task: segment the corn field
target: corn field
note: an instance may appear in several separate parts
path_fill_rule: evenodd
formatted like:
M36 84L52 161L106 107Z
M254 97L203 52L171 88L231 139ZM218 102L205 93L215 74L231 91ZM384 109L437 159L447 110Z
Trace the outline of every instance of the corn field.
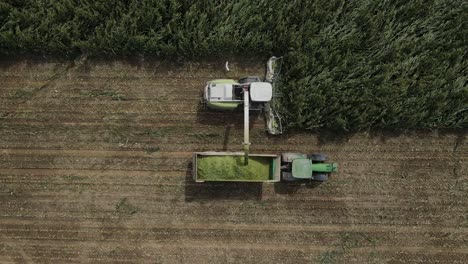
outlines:
M236 1L143 0L139 1L105 0L2 0L0 4L0 54L11 56L22 54L47 54L72 57L83 53L113 55L153 55L166 58L194 59L209 56L254 56L264 60L271 55L283 56L284 60L279 87L283 92L281 111L290 127L310 129L326 128L353 131L375 128L453 128L468 127L468 90L467 85L468 65L467 44L468 28L468 2L456 0L392 0L374 1L370 0L348 1L341 0L281 1L276 0Z

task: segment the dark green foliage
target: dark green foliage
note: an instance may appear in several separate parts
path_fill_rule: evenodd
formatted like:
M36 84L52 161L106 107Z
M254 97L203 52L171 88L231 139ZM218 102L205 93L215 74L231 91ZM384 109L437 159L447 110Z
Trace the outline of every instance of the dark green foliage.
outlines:
M288 53L286 65L288 66L282 86L286 94L285 103L291 125L310 129L324 127L349 130L367 129L372 127L387 128L423 128L464 127L468 126L467 51L467 5L457 1L347 1L326 13L331 15L324 20L318 33L303 32L309 39L300 50ZM304 26L312 28L316 25L312 18Z
M148 54L169 57L192 58L230 54L258 56L264 58L271 54L284 55L283 74L280 86L284 93L283 110L290 126L310 129L321 128L356 130L372 128L436 128L468 126L467 52L468 20L468 4L464 1L453 0L375 1L370 0L350 1L339 0L291 1L264 0L252 1L228 1L150 0L132 1L110 0L29 0L21 1L0 1L0 54L29 53L75 55L85 52L93 54Z

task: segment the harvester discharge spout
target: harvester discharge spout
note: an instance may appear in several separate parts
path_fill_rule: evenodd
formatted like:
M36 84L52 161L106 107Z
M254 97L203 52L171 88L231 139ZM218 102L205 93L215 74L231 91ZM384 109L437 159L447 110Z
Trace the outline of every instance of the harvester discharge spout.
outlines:
M244 86L243 90L244 96L244 140L243 145L244 157L244 161L245 165L248 165L249 153L250 142L249 141L249 93L248 86Z

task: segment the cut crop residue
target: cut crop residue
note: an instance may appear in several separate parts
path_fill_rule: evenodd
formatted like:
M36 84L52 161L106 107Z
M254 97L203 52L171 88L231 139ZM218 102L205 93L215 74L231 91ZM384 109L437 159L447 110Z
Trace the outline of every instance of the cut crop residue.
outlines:
M197 175L199 179L208 180L228 180L251 181L263 181L272 179L272 166L273 162L271 157L250 157L249 160L248 165L245 165L244 158L243 156L207 156L201 157L199 156L197 163L198 170Z

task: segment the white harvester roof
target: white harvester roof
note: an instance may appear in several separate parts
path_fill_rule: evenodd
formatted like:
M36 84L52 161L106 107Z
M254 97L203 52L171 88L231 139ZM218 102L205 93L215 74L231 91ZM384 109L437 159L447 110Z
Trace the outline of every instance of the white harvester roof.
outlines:
M270 83L264 82L254 82L250 84L250 97L252 101L257 102L267 102L271 100L272 98L272 86Z
M211 84L209 87L210 91L209 95L210 99L210 101L231 101L233 92L232 93L233 85L231 84Z

